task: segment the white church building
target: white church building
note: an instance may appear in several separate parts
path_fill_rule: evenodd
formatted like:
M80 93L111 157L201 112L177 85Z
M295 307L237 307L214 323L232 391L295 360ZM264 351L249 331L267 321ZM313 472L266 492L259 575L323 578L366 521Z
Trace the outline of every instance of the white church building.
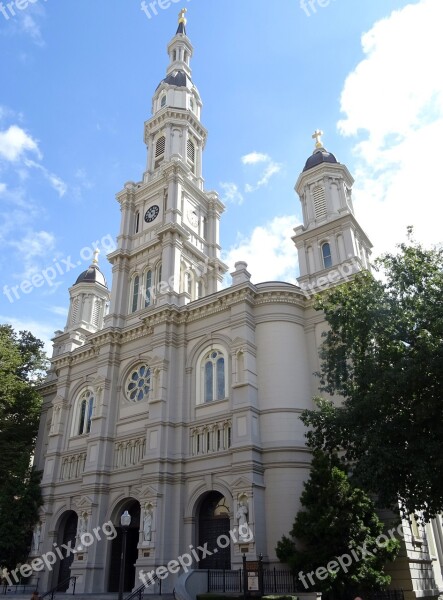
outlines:
M311 307L314 292L341 281L369 265L371 243L356 218L352 202L353 178L345 166L323 147L319 131L314 134L316 144L295 184L302 207L303 225L294 229L294 252L299 252L299 286L283 282L251 283L246 263L236 263L231 286L220 289L228 268L220 258L219 227L224 207L216 192L203 189L202 157L208 133L201 122L202 100L192 79L191 60L193 51L182 10L177 32L168 45L169 64L152 100L152 116L144 125L148 165L139 182L128 182L116 196L122 211L116 250L107 257L112 265L112 285L108 286L96 259L69 289L70 305L65 329L55 333L52 366L47 382L40 388L44 399L35 463L43 471L42 485L44 503L31 555L34 558L72 543L77 551L38 574L43 592L72 576L77 576L77 591L92 593L118 591L122 537L119 519L126 510L132 518L127 534L124 588L127 592L138 586L140 571L149 572L204 544L214 550L219 535L229 535L232 543L205 557L191 568L240 568L243 554L253 561L261 552L265 565L280 565L274 548L283 534L288 534L300 505L303 483L309 475L310 458L300 420L302 410L313 407L318 381L312 374L319 369L318 349L325 326L322 315ZM411 598L437 596L437 585L441 584L441 521L427 528L432 533L432 549L424 531L409 537L393 585L411 591ZM245 522L251 535L243 535L237 530ZM173 589L174 576L164 581L165 589ZM432 560L440 581L432 579Z

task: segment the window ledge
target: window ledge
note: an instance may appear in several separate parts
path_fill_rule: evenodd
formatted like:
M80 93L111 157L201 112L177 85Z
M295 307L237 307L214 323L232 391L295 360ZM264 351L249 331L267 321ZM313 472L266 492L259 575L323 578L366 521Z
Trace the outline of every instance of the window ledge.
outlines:
M225 398L220 400L215 400L207 402L199 403L201 404L196 404L196 408L198 409L203 407L207 407L211 406L220 405L229 401L229 398Z

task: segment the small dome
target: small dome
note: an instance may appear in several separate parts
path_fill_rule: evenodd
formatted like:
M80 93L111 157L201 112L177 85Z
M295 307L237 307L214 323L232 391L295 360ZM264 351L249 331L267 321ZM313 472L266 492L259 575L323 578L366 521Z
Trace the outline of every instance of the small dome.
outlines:
M327 151L323 148L314 151L314 153L310 156L306 162L303 172L304 172L320 164L325 163L333 163L338 164L338 162L333 154Z
M101 285L107 287L106 279L103 274L100 270L97 265L93 264L88 267L88 269L81 273L77 279L74 285L82 283L96 283Z
M187 87L188 80L192 83L190 79L184 71L178 70L170 74L164 79L160 83L157 89L164 83L174 86L181 87Z

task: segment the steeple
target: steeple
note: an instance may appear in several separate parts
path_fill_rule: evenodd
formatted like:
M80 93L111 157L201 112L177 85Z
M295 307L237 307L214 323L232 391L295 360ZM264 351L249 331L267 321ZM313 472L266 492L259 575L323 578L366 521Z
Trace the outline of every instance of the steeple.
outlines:
M148 159L147 170L144 177L144 182L156 176L159 168L166 163L179 157L185 159L190 169L190 176L198 187L203 188L202 169L202 154L206 141L207 133L200 123L202 104L201 97L191 78L192 74L190 63L193 55L193 47L186 33L186 8L179 12L179 22L177 32L168 45L169 64L166 71L166 76L159 84L154 94L152 102L152 111L153 117L145 124L145 140L148 150ZM186 120L186 128L181 127Z
M186 9L179 12L178 30L167 47L169 62L165 77L156 88L152 101L152 117L145 122L144 137L148 154L146 170L140 183L128 182L117 196L122 212L121 226L117 250L110 255L114 273L110 314L107 322L117 326L126 324L127 320L140 318L139 314L164 304L180 306L217 291L228 268L220 259L219 223L224 207L216 192L205 191L202 173L202 159L207 133L200 120L202 105L200 95L191 78L191 59L194 51L186 30Z
M89 267L78 276L73 286L69 289L70 299L70 305L66 324L64 332L58 332L54 341L54 356L61 353L74 350L84 344L88 335L95 333L103 328L105 316L110 298L110 294L105 278L98 265L99 249L93 252L93 259Z
M370 268L369 261L372 245L355 217L352 201L352 186L354 181L346 166L338 162L335 156L326 150L322 141L323 132L317 129L312 136L315 141L314 151L307 160L303 170L298 179L295 188L302 204L303 224L295 229L293 240L298 250L300 272L299 283L302 288L313 292L319 291L326 285L342 281L358 271Z
M188 9L184 8L180 11L179 16L179 23L176 35L181 34L186 36L186 28L187 20L185 16L186 12L187 14L187 10Z

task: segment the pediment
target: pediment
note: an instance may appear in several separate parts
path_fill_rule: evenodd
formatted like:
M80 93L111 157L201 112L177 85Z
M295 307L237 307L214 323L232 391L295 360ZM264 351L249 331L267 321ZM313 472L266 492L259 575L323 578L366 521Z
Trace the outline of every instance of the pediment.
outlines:
M240 490L244 490L251 489L253 486L253 482L249 480L242 476L235 480L231 485L232 489Z
M89 496L83 495L83 496L74 498L74 503L78 510L86 509L90 509L92 506L96 505Z

